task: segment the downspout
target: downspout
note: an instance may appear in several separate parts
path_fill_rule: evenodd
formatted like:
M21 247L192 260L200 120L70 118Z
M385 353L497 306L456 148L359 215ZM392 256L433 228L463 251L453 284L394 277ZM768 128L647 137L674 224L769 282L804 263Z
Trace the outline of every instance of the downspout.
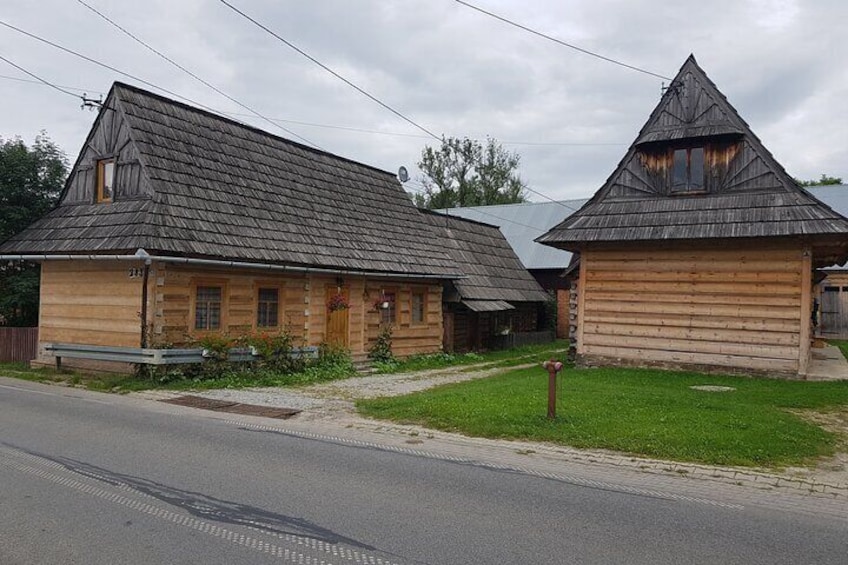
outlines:
M147 322L148 316L148 286L150 266L152 262L151 258L146 258L143 266L142 287L141 308L140 312L141 324L141 333L140 348L148 348L148 326Z

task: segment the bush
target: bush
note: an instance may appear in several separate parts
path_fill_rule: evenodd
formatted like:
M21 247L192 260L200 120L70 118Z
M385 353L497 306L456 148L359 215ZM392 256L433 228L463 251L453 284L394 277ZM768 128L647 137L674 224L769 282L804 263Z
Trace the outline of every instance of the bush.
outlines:
M387 324L382 326L375 342L373 346L369 349L368 358L375 362L384 364L394 362L394 356L392 352L392 326Z
M257 356L261 359L258 364L260 368L266 368L274 372L286 374L292 373L302 370L306 364L301 357L296 358L292 357L293 348L293 338L287 331L275 334L259 333L246 335L239 339L241 344L252 349Z

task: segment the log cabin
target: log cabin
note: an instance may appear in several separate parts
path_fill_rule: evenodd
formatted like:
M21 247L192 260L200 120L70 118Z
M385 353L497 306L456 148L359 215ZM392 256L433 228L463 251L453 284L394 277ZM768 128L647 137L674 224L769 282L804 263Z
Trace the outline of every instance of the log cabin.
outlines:
M270 134L218 115L121 83L114 83L71 171L57 208L0 246L3 260L27 260L41 263L39 359L51 362L43 347L50 343L138 347L182 345L207 335L289 331L300 345L339 344L362 358L376 339L381 323L392 323L394 354L401 356L442 350L442 295L444 282L464 276L446 253L440 235L420 214L393 174ZM98 363L96 369L122 369Z
M813 269L845 261L848 251L848 221L800 187L777 162L690 55L663 94L661 100L611 176L585 205L539 238L539 242L580 254L577 300L577 360L583 365L642 365L795 377L805 376L810 359Z

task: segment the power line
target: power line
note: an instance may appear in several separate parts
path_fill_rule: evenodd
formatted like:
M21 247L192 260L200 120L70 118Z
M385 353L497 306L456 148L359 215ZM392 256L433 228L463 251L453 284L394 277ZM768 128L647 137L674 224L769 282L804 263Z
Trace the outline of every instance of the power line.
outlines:
M392 131L383 131L357 127L327 124L273 117L267 119L275 123L280 122L312 127L388 136L422 139L431 139L425 135ZM581 147L626 146L628 143L598 142L545 142L510 140L497 140L503 145L566 147ZM27 79L0 74L0 79L4 79L27 83L43 85L40 81ZM237 118L254 116L252 114L215 110L215 112L221 114ZM59 85L66 89L95 94L104 94L96 89L87 89L63 85Z
M220 0L220 2L258 27L274 37L286 45L350 86L373 101L431 137L441 142L442 138L435 134L369 93L321 62L251 17L246 14L225 0Z
M198 102L131 74L123 71L65 47L46 39L10 24L4 21L0 20L1 25L69 54L106 69L121 75L182 100L211 112L217 113L214 109Z
M156 89L213 113L220 114L217 110L143 79L60 45L10 24L0 19L0 24L19 33L67 53ZM402 118L440 142L442 139L385 104L339 75L287 41L234 7L224 0L219 0L223 3L256 25L302 54L317 64L367 96L379 104ZM574 209L534 189L524 186L525 190L568 209Z
M486 215L496 218L503 221L516 224L526 228L534 229L538 229L538 228L503 218L485 211L479 210L480 206L473 206L474 210ZM551 201L573 212L577 212L577 209L561 201L552 199L543 194L530 190L530 191L542 196ZM420 194L425 194L427 190L427 187L419 181L411 179L407 182L411 182L417 184L420 188L416 189L412 187L414 191ZM524 188L529 190L528 187L524 187ZM544 230L538 230L543 232Z
M82 97L52 83L51 83L20 66L6 58L0 55L0 59L10 65L38 81L60 92L78 99L82 98Z
M34 84L44 85L44 82L40 80L33 80L5 75L0 74L0 79L10 80L27 83ZM56 85L62 88L69 90L73 90L85 93L104 94L104 93L95 89L87 89L75 87L64 85Z
M239 101L208 82L150 45L120 25L98 10L82 0L76 0L82 5L119 30L129 37L169 63L224 97L274 126L310 145L323 150L323 149L315 143L273 121L252 108Z
M535 35L590 56L645 74L666 80L672 80L671 78L616 60L563 41L528 27L493 13L471 4L463 0L454 0L458 3L471 9L496 19L507 24L518 28Z

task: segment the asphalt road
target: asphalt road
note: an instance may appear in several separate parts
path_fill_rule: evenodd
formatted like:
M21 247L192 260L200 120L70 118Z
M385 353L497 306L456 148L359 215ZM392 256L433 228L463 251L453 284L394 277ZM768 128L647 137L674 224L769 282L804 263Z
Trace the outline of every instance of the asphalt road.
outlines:
M254 418L225 415L130 398L0 379L0 564L165 564L318 563L417 564L507 563L796 564L848 563L848 522L832 512L793 511L792 505L733 504L733 496L717 492L714 500L676 495L665 483L653 489L633 489L600 480L583 484L465 461L452 461L409 452L288 432Z

